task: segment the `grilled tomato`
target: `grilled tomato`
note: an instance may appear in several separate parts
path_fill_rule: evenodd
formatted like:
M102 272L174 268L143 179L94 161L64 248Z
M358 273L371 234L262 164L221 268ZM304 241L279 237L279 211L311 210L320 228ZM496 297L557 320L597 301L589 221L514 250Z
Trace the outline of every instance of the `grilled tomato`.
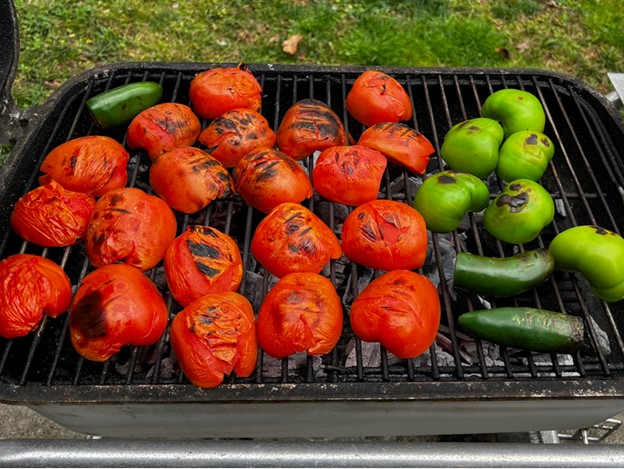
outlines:
M347 141L346 132L342 122L336 114L323 102L313 99L305 99L297 102L288 109L281 122L277 132L277 145L279 150L296 160L304 159L317 151L321 151L334 146L346 145Z
M436 288L426 277L408 270L395 270L384 274L372 281L354 300L349 317L353 331L364 342L378 342L390 352L401 358L412 358L420 355L432 345L436 337L440 322L441 314L440 300Z
M17 201L10 218L10 226L17 234L27 241L41 246L52 247L59 247L77 244L85 237L88 224L96 203L94 197L88 193L76 192L65 189L53 179L51 182L34 189L26 194Z
M52 317L56 317L66 312L71 302L72 294L70 280L60 266L50 260L40 256L27 254L18 254L7 257L0 262L0 336L7 338L21 337L26 335L38 326L45 314Z
M258 342L262 349L269 355L275 358L282 358L292 354L304 351L311 355L320 355L328 353L335 347L340 337L343 325L343 313L341 301L333 285L327 278L315 273L304 272L289 274L280 279L267 294L258 312L257 325Z
M83 358L100 363L118 352L125 345L144 346L154 344L164 333L168 319L168 312L165 302L154 284L139 269L123 264L113 264L96 269L85 277L76 293L70 313L70 338L75 349Z
M249 205L265 213L269 212L281 203L290 202L299 203L313 195L313 188L307 173L297 162L280 151L266 148L258 148L248 154L239 161L233 173L233 178L237 192Z
M224 376L234 373L239 377L249 377L253 372L256 365L258 350L253 310L249 301L243 296L234 292L224 292L206 295L195 301L177 314L172 323L170 336L173 350L183 372L192 384L205 388L215 387L222 383Z
M407 93L397 80L383 72L374 70L367 70L357 78L347 96L345 104L348 111L356 120L366 126L370 126L384 122L393 122L406 121L412 117L412 103Z
M397 201L379 199L363 204L354 209L347 217L344 222L342 232L342 245L345 255L353 261L368 267L383 270L415 269L424 265L428 241L426 225L421 214L412 207Z
M428 139L421 133L401 123L386 122L374 125L363 132L357 144L374 149L385 155L388 160L404 167L418 174L423 174L426 170L430 157L435 151L434 147Z
M250 247L253 255L268 271L277 277L282 277L291 272L310 272L319 273L329 260L341 257L342 251L340 244L335 234L324 222L308 209L299 204L293 203L283 203L274 208L258 225L252 239Z
M124 147L114 139L103 136L86 136L70 140L54 148L44 159L39 169L43 174L39 179L40 184L47 184L53 179L70 191L89 193L95 197L99 197L109 190L121 188L127 184L127 165L130 157Z
M320 195L331 201L347 205L355 206L377 199L381 182L387 163L386 158L378 151L360 145L331 147L320 153L312 173L314 187Z
M253 150L259 147L272 148L276 142L275 132L271 129L266 119L259 113L250 109L232 109L213 121L202 132L199 137L199 142L206 146L211 155L218 160L227 168L234 168L239 160Z
M262 104L262 88L252 73L245 64L241 63L235 68L217 68L204 71L198 74L192 81L190 85L190 98L194 111L202 118L213 120L233 109L244 108L259 112Z
M201 130L201 123L190 107L177 103L169 102L155 105L139 113L131 122L127 131L127 144L129 148L134 149L140 148L146 151L152 161L161 154L176 148L191 146L196 142Z
M208 206L213 200L228 195L233 192L233 182L226 168L218 161L209 154L198 148L192 147L185 147L171 150L158 156L151 165L149 177L150 183L155 192L163 198L172 209L189 214L194 213Z
M166 280L172 295L182 306L186 306L195 300L209 293L214 293L237 290L242 280L243 272L242 261L239 249L235 241L229 236L212 227L197 225L192 225L168 247L164 260L164 269Z
M87 229L86 250L89 260L96 268L120 261L144 271L154 267L164 256L166 249L175 238L177 226L175 216L164 200L148 194L137 188L124 188L109 192L97 201L92 217Z

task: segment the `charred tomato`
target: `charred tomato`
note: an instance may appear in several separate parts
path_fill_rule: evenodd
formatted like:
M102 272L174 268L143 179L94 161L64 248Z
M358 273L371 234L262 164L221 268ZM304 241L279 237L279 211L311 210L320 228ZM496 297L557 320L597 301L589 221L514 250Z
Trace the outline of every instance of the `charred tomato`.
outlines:
M262 104L262 88L252 73L245 64L241 63L237 67L229 68L215 68L201 72L193 79L190 85L190 98L194 111L202 118L213 120L233 109L244 108L259 112Z
M275 358L282 358L292 354L304 351L311 355L320 355L328 353L335 347L340 337L343 325L343 313L341 301L333 285L327 278L315 273L291 273L280 279L267 294L258 312L257 325L258 342L262 349L269 355Z
M150 167L149 180L154 191L165 200L170 207L181 212L189 214L194 213L206 207L215 199L229 195L234 191L232 179L226 168L218 161L209 154L198 148L192 147L185 147L171 150L158 156Z
M296 160L304 159L317 151L321 151L334 146L346 145L347 141L345 129L341 120L325 103L314 99L305 99L297 102L288 109L281 122L277 132L277 145L279 150Z
M278 150L266 148L257 148L241 159L236 166L233 173L233 178L236 189L240 196L251 206L266 214L281 203L290 202L299 203L313 195L313 187L305 170L294 160Z
M53 179L51 182L34 189L26 194L17 201L10 218L10 226L17 234L27 241L41 246L52 247L60 247L73 245L79 243L85 237L89 221L93 212L96 202L93 196L87 193L77 192L66 190Z
M141 112L131 121L127 131L127 144L129 148L134 149L144 149L152 161L161 154L176 148L191 146L196 142L201 130L201 123L190 107L177 103L160 103Z
M124 147L114 139L104 136L86 136L70 140L54 148L44 159L39 169L43 174L38 181L43 185L55 180L65 188L71 191L89 193L95 197L99 197L109 190L121 188L127 184L127 165L130 157Z
M441 308L437 289L426 277L408 270L398 270L386 273L372 281L354 300L349 317L353 331L364 342L378 342L390 352L401 358L413 358L425 352L435 341L441 318Z
M85 277L77 291L70 313L70 338L75 349L83 358L100 363L118 352L125 345L147 346L155 343L164 333L168 319L168 313L166 305L156 286L139 269L123 264L113 264L96 269Z
M355 206L377 199L381 182L387 163L386 158L378 151L359 145L333 147L325 150L319 155L312 173L314 187L321 196L331 201L347 205Z
M267 120L259 113L250 109L234 109L213 120L202 132L199 137L199 142L206 147L212 156L218 160L227 168L234 168L239 160L253 150L260 147L272 148L276 142L276 134L270 127Z
M311 211L299 204L293 203L282 203L275 208L258 224L250 245L251 251L255 258L271 273L277 277L282 277L289 273L296 272L308 272L319 273L329 260L341 257L342 251L339 241L331 229L318 217Z
M7 338L21 337L26 335L37 327L45 315L56 317L66 312L70 305L72 297L72 293L70 280L60 266L48 259L40 256L27 254L15 254L0 261L0 326L0 336Z
M124 188L108 192L97 201L94 211L87 229L86 250L90 262L96 267L112 264L120 261L144 271L153 267L163 258L167 248L175 238L177 227L175 215L163 199L148 194L137 188Z
M354 209L346 218L343 224L342 235L342 245L345 255L353 261L368 267L383 270L415 269L421 267L425 262L428 240L426 225L423 216L412 207L398 201L379 199L361 205Z
M205 295L192 303L175 316L171 326L171 345L182 370L192 384L205 388L214 388L223 382L224 376L234 373L239 377L249 377L253 372L256 365L258 350L253 309L246 297L234 292L224 292Z

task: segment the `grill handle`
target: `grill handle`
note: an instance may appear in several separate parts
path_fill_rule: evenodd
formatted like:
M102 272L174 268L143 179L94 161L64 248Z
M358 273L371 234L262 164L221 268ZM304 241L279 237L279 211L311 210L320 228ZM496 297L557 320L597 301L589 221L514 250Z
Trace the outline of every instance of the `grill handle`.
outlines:
M17 139L16 133L19 128L19 112L15 102L11 94L11 90L17 70L19 54L19 33L16 9L12 0L0 0L0 114L0 144L14 144Z

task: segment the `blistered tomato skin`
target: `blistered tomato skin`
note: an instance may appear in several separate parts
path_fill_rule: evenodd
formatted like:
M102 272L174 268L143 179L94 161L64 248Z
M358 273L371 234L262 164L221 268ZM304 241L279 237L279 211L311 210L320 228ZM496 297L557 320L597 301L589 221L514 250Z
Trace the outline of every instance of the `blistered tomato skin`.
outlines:
M96 204L94 197L88 193L74 192L65 189L59 184L53 180L51 182L30 191L17 201L10 219L10 226L18 235L27 241L44 247L61 247L73 245L79 243L86 235L88 224Z
M243 296L234 292L207 294L190 304L175 317L171 326L171 345L182 370L192 384L205 388L213 388L222 383L225 376L233 373L242 378L250 376L255 369L258 351L253 309L248 300Z
M208 120L213 120L221 116L228 111L239 108L246 108L260 113L262 101L262 88L252 73L243 62L238 67L230 68L218 68L207 70L198 74L192 81L189 90L192 106L197 115Z
M71 284L69 279L60 266L48 259L39 256L27 254L17 254L8 257L0 262L0 336L8 339L25 336L37 327L45 315L56 317L66 312L70 305L72 297Z
M178 303L185 307L206 294L237 290L241 283L243 275L242 260L238 246L233 238L212 227L197 225L192 225L168 247L164 260L164 268L166 280L170 291Z
M272 148L276 142L276 134L270 127L267 120L259 113L250 109L235 109L227 112L210 123L202 132L199 137L199 142L206 147L212 156L218 160L227 168L233 168L246 155L259 147Z
M171 150L158 156L151 165L149 177L150 183L155 192L164 199L171 208L184 213L191 214L203 209L216 199L229 195L234 191L233 182L226 168L217 160L199 148L191 147L184 147Z
M331 229L318 217L311 211L299 204L291 203L278 204L259 224L252 239L250 247L253 255L268 271L277 277L282 277L289 273L296 272L308 272L319 273L331 259L338 259L343 253L338 239Z
M100 363L118 352L123 346L130 345L144 346L154 344L164 333L168 319L168 313L166 305L156 286L142 273L136 268L121 263L102 267L93 271L84 278L76 293L73 305L70 312L70 338L75 349L83 358Z
M190 107L177 103L161 103L147 109L136 116L131 122L128 128L126 141L129 148L134 149L140 148L146 151L152 161L161 154L176 148L191 146L196 142L201 130L201 123Z
M333 285L326 277L313 273L291 273L279 280L266 296L258 312L257 326L258 342L265 352L275 358L282 358L292 354L304 351L311 355L320 355L329 353L336 345L340 337L343 325L343 313L341 301Z
M129 159L129 155L123 146L114 139L104 136L86 136L70 140L54 148L44 159L39 169L43 174L39 179L40 184L47 184L54 179L66 189L77 192L91 193L94 197L99 197L110 190L125 187L127 180L127 166Z
M153 267L163 258L167 248L175 238L177 226L175 216L164 200L148 194L137 188L125 188L109 192L97 201L87 232L86 241L86 252L91 263L96 267L122 262L144 271Z
M426 225L423 217L417 210L401 202L389 200L379 199L359 206L348 215L344 222L342 232L342 245L345 255L353 261L368 267L383 270L393 270L402 269L411 270L421 267L425 261L428 239Z

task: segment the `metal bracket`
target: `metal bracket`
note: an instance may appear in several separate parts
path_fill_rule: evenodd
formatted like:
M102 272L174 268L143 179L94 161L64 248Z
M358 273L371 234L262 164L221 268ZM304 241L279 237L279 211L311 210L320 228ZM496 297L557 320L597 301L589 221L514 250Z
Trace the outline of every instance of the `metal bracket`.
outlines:
M621 109L624 105L624 73L616 73L610 72L607 74L615 89L614 91L609 92L606 96L607 100L612 103L616 107Z

